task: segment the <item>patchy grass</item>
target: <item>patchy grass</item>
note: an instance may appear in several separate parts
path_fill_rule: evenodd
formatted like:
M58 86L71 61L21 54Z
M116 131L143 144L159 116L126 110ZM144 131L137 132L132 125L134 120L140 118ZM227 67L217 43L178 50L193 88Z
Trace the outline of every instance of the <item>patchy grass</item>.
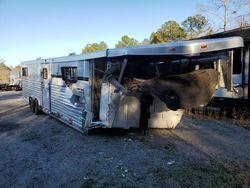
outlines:
M250 108L246 107L241 109L235 109L237 108L232 109L232 112L228 112L229 114L230 115L226 115L226 112L224 112L220 111L216 116L214 113L209 114L207 113L203 113L205 112L205 108L200 108L200 112L199 110L193 110L193 112L192 113L192 109L188 109L183 113L188 117L195 118L199 118L214 119L225 120L229 119L236 125L250 130Z
M212 165L192 164L194 165L183 166L183 167L179 166L175 168L171 168L167 169L162 167L157 168L153 170L153 174L154 178L158 181L162 181L167 180L172 178L176 181L182 186L180 187L244 187L249 182L246 182L247 177L245 177L241 175L228 170L222 166L218 165Z
M235 110L234 109L233 116L235 124L243 127L247 129L250 129L250 109L242 109L237 111Z

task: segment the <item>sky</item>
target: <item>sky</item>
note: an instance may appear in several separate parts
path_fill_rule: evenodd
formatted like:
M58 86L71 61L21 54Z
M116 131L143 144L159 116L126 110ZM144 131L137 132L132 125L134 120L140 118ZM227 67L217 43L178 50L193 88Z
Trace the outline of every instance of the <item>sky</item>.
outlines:
M169 20L176 20L179 24L188 17L197 13L196 5L206 0L125 0L121 1L117 0L0 0L0 58L4 59L7 65L18 65L21 61L32 60L40 57L43 58L66 56L70 53L74 53L79 54L86 44L103 41L107 43L109 48L114 48L114 46L123 35L127 35L141 41L145 38L149 38L151 33L155 31L165 22Z

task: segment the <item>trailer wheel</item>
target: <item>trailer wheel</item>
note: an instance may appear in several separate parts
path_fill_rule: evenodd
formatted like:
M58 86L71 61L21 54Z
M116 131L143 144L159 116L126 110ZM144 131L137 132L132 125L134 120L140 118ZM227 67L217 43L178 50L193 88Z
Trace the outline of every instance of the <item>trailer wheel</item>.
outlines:
M34 102L34 113L37 115L39 115L39 107L38 100L35 99Z
M35 105L34 107L34 101L30 96L29 101L30 112L34 112L33 113L35 112L35 107L34 109Z

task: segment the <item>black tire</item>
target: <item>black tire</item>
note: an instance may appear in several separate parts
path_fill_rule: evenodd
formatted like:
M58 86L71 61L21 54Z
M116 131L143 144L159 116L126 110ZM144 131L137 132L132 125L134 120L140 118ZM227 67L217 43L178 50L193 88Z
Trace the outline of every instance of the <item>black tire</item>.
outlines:
M34 105L34 101L31 97L29 100L30 113L31 112L33 112L34 114L35 110Z
M37 115L39 115L39 107L38 100L35 100L34 103L34 113Z

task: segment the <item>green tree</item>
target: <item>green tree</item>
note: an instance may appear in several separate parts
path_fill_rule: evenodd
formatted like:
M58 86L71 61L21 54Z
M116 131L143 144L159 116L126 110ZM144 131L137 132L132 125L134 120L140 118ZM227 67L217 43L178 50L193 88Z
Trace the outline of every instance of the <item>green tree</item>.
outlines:
M108 48L108 46L105 42L101 41L100 43L91 43L86 45L82 51L82 53L86 53L95 51L100 50L104 50Z
M9 84L10 78L10 69L9 67L5 65L5 60L1 58L0 59L0 84Z
M122 35L120 42L119 40L117 44L115 44L116 49L117 48L120 48L128 46L134 46L139 45L139 42L135 39L132 37L130 37L126 35L124 35L123 37Z
M7 67L5 64L5 60L1 58L0 59L0 67Z
M20 72L21 70L21 65L17 65L11 69L13 70L11 71L16 72Z
M189 38L193 38L197 37L202 34L205 34L210 31L211 33L211 28L206 17L200 14L195 14L197 15L187 17L187 19L182 22L182 26L185 32L187 33Z
M168 21L163 24L157 31L152 33L150 39L151 44L160 43L172 41L178 39L186 38L187 34L186 33L177 22L172 20L173 21Z

